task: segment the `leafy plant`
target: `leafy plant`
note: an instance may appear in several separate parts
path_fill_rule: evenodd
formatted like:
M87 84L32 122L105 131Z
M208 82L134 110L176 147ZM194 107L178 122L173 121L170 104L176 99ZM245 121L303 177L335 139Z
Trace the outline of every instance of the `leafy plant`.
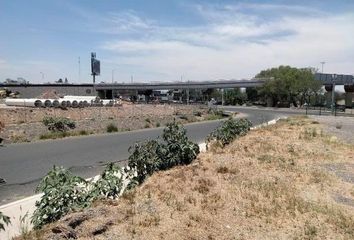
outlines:
M10 219L11 218L5 215L1 212L0 213L0 231L3 230L5 230L5 224L6 226L9 225L11 223Z
M188 164L192 162L196 158L199 153L199 148L198 144L191 142L187 137L185 128L181 125L179 125L175 122L170 123L164 128L162 137L165 143L164 148L163 160L161 163L160 169L167 169L174 166L184 164Z
M88 207L95 200L101 197L115 199L121 194L123 190L124 180L130 180L129 188L142 183L145 179L156 171L170 168L176 165L187 164L194 160L199 152L199 146L189 140L183 127L174 122L167 125L162 134L163 141L153 140L137 143L133 146L129 148L130 155L127 167L123 170L118 166L113 163L109 164L96 182L90 182L73 175L62 167L54 167L41 181L36 190L37 193L42 191L43 195L40 200L36 202L36 209L32 218L33 227L37 229L48 223L54 222L71 211Z
M111 123L107 125L106 130L108 133L117 132L118 132L118 130L117 126L112 123Z
M148 141L137 143L133 146L129 148L130 156L129 155L128 165L131 169L136 171L136 176L132 180L140 184L149 176L159 169L161 158L162 145L156 140L148 140Z
M109 163L103 172L100 176L100 178L93 184L93 188L90 193L92 199L96 199L100 197L104 197L108 198L115 199L119 196L122 190L123 184L123 173L121 168L115 164L113 163Z
M206 142L208 147L210 143L215 142L219 143L222 147L230 143L235 139L240 136L244 135L249 131L252 124L248 119L237 119L229 118L228 120L224 122L217 128L207 136Z
M183 126L179 125L175 122L167 124L162 136L163 142L156 140L151 140L139 143L137 143L129 149L130 154L128 166L134 171L136 171L136 175L132 178L137 184L141 184L145 179L156 171L161 170L165 170L177 165L188 164L194 160L199 153L199 146L189 140L186 134L186 131Z
M70 129L74 129L76 126L75 122L72 120L66 118L58 117L44 117L42 121L44 125L48 127L48 131L49 130L53 132L65 132L69 130Z
M90 205L90 200L87 193L87 186L88 184L83 178L72 175L69 171L61 167L54 166L52 170L44 177L36 188L37 193L43 192L43 195L40 200L36 202L36 209L32 218L32 222L35 229L39 229L44 225L55 221L73 210L86 207Z

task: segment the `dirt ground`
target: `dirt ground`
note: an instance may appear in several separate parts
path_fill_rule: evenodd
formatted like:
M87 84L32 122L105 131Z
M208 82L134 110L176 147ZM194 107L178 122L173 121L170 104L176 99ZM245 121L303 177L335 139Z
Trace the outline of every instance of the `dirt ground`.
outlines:
M354 118L350 117L346 117L338 116L340 117L328 116L311 116L311 118L318 121L322 124L326 126L323 130L326 134L333 135L342 140L349 143L353 143L354 145Z
M302 117L282 120L275 125L253 131L223 149L217 149L201 154L191 165L178 167L171 170L159 172L150 177L144 184L132 191L125 193L118 201L97 202L92 208L66 216L58 222L47 226L43 230L32 233L20 239L170 239L178 240L183 239L354 239L354 146L326 134L323 129L327 127L314 119Z
M117 127L117 131L126 131L163 126L167 123L171 122L175 120L184 124L191 122L201 121L207 118L207 107L200 105L163 105L141 104L137 105L127 104L123 104L123 106L117 107L98 107L76 108L63 109L53 108L30 108L0 107L0 122L6 127L0 132L0 137L4 139L5 144L24 142L30 142L44 138L52 138L50 133L42 122L43 118L47 116L68 118L75 121L76 125L75 129L70 131L70 135L80 135L106 133L108 125L112 124Z

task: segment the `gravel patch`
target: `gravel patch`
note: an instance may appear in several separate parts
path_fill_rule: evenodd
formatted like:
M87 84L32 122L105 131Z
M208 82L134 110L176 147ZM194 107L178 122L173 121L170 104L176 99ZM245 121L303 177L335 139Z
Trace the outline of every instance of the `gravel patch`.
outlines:
M345 142L354 144L354 118L350 117L345 117L323 116L311 116L311 119L317 121L321 124L326 125L326 128L323 129L325 133L329 135L333 135Z

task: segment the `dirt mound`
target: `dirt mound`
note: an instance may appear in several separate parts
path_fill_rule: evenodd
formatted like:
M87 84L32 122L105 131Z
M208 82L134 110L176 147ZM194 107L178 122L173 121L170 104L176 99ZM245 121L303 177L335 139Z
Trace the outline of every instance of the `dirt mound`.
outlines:
M45 99L59 99L60 97L59 93L58 95L56 91L51 89L52 90L47 90L43 92L43 93L38 96L38 98Z

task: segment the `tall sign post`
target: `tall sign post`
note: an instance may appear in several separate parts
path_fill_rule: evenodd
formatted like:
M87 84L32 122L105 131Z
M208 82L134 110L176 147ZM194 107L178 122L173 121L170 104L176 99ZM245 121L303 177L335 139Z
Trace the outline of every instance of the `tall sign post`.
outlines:
M95 77L99 75L100 75L100 61L96 59L96 53L92 52L91 55L91 74L93 77L93 89L94 93L96 92L95 85Z
M93 77L93 83L95 86L95 77L100 75L100 61L96 59L96 53L92 52L91 55L91 74Z

